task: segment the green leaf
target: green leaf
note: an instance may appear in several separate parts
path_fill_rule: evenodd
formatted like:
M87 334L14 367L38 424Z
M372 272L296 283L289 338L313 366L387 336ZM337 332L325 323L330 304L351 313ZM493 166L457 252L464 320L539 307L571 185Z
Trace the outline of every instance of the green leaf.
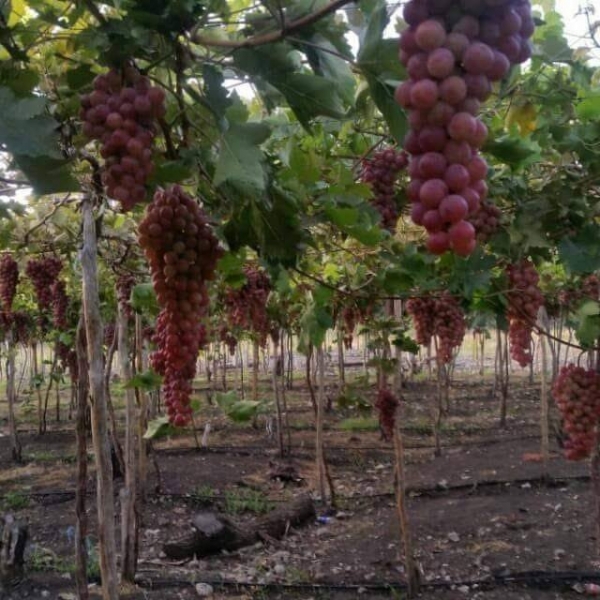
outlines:
M152 315L157 315L159 311L159 308L155 292L151 283L142 283L134 286L131 293L131 298L130 300L132 308L139 313L146 313Z
M217 264L217 270L221 273L226 284L231 287L236 288L240 288L246 283L247 279L243 269L246 263L246 256L244 252L235 253L229 252L224 254Z
M234 404L240 401L240 398L236 392L232 390L232 391L226 393L220 392L216 393L215 400L218 406L226 413Z
M579 317L584 318L584 317L600 315L600 304L596 301L592 301L590 300L585 302L578 308L577 313Z
M586 316L580 319L579 323L576 330L576 334L577 338L582 345L587 348L595 345L600 337L600 316L594 315L596 316Z
M79 183L72 175L68 167L71 163L67 160L60 160L43 156L39 156L35 157L22 155L14 155L15 161L31 185L35 193L41 195L66 192L71 191L78 191L82 188Z
M593 91L588 91L578 103L575 107L575 110L579 118L586 121L589 120L596 120L600 118L600 90L595 90Z
M301 329L299 339L299 350L306 354L308 348L311 343L314 347L318 347L324 342L327 330L333 327L334 324L332 315L330 311L330 306L326 308L320 305L315 302L311 302L307 307L300 320Z
M67 71L66 76L68 86L72 90L77 91L89 85L93 81L95 74L91 69L89 65L81 65Z
M162 383L162 377L153 371L151 370L150 370L137 374L127 381L124 386L127 389L138 388L147 391L151 391L160 387Z
M484 151L491 154L501 161L515 169L520 169L541 159L541 148L538 143L530 139L526 139L516 136L505 135L500 137L490 138L484 147Z
M595 224L588 224L579 230L576 236L569 238L564 238L558 245L559 256L569 274L585 274L594 272L600 268L600 248L598 245L598 239L600 235L600 227Z
M190 167L182 161L167 161L158 165L152 177L151 182L151 186L162 185L168 183L180 183L190 178L192 175Z
M176 432L175 427L170 424L167 416L163 416L149 422L146 431L143 436L143 439L148 440L152 440L157 439L171 435Z
M226 415L235 422L238 423L248 422L254 418L263 403L259 401L242 400L232 405Z
M236 123L222 136L221 147L214 176L214 182L215 186L227 185L233 188L241 194L253 197L259 197L265 192L267 184L267 177L264 153L259 146L269 138L271 131L265 123Z

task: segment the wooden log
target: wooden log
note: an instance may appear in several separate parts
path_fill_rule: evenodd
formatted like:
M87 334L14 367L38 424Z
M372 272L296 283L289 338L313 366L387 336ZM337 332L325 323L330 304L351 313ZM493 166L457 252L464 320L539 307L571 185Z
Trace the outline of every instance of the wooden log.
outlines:
M17 522L12 515L6 515L0 522L0 591L8 590L13 587L21 581L23 577L24 555L28 534L27 527Z
M267 539L280 539L285 536L290 527L297 527L315 518L315 508L310 496L305 495L272 511L267 515L257 520L251 525L245 528L241 528L226 517L212 512L204 512L196 514L192 520L193 532L177 540L163 544L163 550L168 558L179 560L196 556L201 557L218 553L224 550L231 551Z

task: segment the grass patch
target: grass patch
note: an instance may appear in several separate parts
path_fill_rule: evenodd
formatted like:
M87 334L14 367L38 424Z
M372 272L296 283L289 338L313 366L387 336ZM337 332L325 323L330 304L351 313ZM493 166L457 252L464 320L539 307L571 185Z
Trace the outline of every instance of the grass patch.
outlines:
M377 431L379 428L379 422L377 418L373 417L355 417L351 418L348 418L339 423L339 428L344 431L356 432L361 431Z
M30 498L22 493L17 491L10 491L4 495L2 502L2 506L3 510L10 511L15 511L23 509L29 506Z
M233 490L227 490L224 495L224 509L226 513L234 515L246 512L257 514L264 514L272 510L273 504L264 493L258 490L248 489L237 489Z

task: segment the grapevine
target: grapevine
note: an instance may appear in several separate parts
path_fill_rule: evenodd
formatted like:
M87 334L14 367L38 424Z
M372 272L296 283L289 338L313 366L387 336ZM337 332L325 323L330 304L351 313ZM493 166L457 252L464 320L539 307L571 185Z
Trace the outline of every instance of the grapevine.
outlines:
M19 276L19 271L17 261L9 254L4 254L0 259L0 302L3 310L8 313L12 312L12 307L17 287Z
M157 191L139 227L139 242L149 262L153 285L160 308L153 340L157 345L157 350L151 355L151 363L154 369L164 377L163 384L168 417L175 426L183 426L191 420L190 396L192 391L191 382L195 374L198 351L206 339L206 331L200 320L206 315L208 303L207 281L213 279L217 261L222 253L205 215L196 202L178 186L173 186L168 189Z
M362 163L361 180L370 185L374 194L373 205L381 215L382 226L387 230L394 231L399 214L397 196L394 185L398 177L399 172L407 166L408 158L405 152L389 147L375 152L371 158L365 158Z
M101 155L106 160L103 181L107 188L108 195L120 202L124 210L130 210L137 203L146 199L145 182L153 171L152 150L154 135L153 121L165 114L165 92L160 88L150 86L149 80L132 67L127 67L121 72L114 69L95 78L93 84L94 90L81 98L81 109L80 116L84 122L83 131L86 136L101 142Z
M398 86L395 95L396 102L407 110L410 129L404 141L404 148L411 156L409 171L411 181L407 192L413 204L411 217L415 223L424 226L428 233L427 247L433 254L441 254L450 249L460 256L468 256L475 249L477 232L472 219L487 196L488 189L485 180L488 167L479 152L487 137L487 128L478 117L480 106L491 94L491 84L504 78L512 65L523 63L531 56L530 38L535 30L529 0L464 0L459 3L442 0L411 0L404 6L404 18L409 26L400 37L400 60L407 70L409 79Z
M539 277L534 265L528 260L523 260L518 263L508 266L507 271L509 284L507 317L509 322L509 340L511 357L523 367L532 362L531 347L531 334L536 321L539 308L543 305L544 299L538 285Z
M589 457L595 445L597 436L597 423L600 416L600 374L593 370L586 370L581 367L570 364L562 367L558 376L553 385L552 392L562 416L567 437L564 443L565 457L570 460L579 460Z

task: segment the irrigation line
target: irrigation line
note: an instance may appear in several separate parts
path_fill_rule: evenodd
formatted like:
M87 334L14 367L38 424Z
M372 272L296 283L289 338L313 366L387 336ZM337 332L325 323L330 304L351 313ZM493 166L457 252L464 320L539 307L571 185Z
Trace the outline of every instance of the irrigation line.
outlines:
M534 588L560 588L569 587L576 583L600 583L600 571L566 571L562 572L548 571L525 571L516 573L473 580L445 581L428 582L421 585L421 590L454 590L459 587L464 586L477 590L517 585ZM216 588L251 589L258 589L275 592L315 592L338 591L356 592L360 590L366 592L388 592L394 590L406 590L406 584L399 582L329 583L282 583L268 582L262 583L246 581L242 582L218 578L210 579L202 578L202 581ZM135 582L145 589L164 589L186 587L197 583L197 574L188 580L175 578L154 577L139 572Z
M444 486L440 485L425 487L407 487L406 494L412 497L444 497L455 493L468 492L468 495L477 495L479 490L492 489L512 489L517 485L531 484L532 489L553 488L565 486L573 482L590 482L590 475L578 475L547 479L542 476L507 480L485 480ZM163 498L196 502L209 501L224 501L228 499L228 494L204 494L193 492L187 493L154 493L147 495L151 499L159 499ZM393 497L395 493L391 491L373 494L359 494L339 496L339 501L358 502L376 499ZM32 492L20 495L24 498L39 499L51 497L69 497L75 499L75 490L57 491L50 491ZM273 503L290 503L290 497L266 497L265 501ZM5 500L11 498L6 495L0 495L0 500ZM95 492L88 492L87 497L95 497ZM313 499L316 505L322 503L317 499Z

